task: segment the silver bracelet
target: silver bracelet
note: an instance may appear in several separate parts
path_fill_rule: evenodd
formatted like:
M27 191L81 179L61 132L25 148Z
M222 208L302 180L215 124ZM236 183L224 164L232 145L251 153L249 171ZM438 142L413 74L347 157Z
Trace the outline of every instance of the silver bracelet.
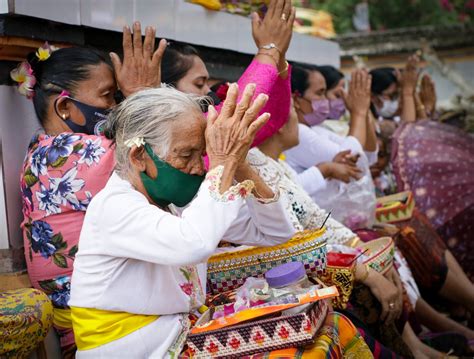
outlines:
M259 48L259 49L263 49L267 50L276 49L281 55L281 50L275 45L276 44L272 42L272 43L267 44L260 47Z

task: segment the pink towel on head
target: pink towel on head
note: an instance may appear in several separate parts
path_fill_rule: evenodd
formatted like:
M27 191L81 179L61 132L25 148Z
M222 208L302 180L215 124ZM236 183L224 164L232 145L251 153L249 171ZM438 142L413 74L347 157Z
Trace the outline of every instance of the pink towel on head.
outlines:
M261 110L260 114L267 112L272 115L266 125L257 133L252 147L257 146L276 133L287 121L289 117L291 97L291 65L288 69L288 75L286 79L283 79L279 76L278 71L274 66L267 64L263 64L254 59L237 82L240 90L244 89L246 85L252 83L256 84L256 90L253 98L255 99L259 94L264 93L268 95L269 99L266 104ZM223 102L215 108L220 113ZM207 155L204 160L207 169L209 165Z

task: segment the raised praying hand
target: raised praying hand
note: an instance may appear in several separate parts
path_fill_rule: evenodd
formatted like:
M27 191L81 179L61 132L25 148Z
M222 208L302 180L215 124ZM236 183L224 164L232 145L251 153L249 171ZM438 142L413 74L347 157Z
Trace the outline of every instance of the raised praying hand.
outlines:
M255 84L248 84L244 90L241 100L237 103L239 92L238 85L234 83L229 86L225 102L219 115L215 108L211 105L208 110L208 119L205 136L206 138L206 151L209 158L210 169L222 165L225 167L225 178L222 179L221 191L225 191L228 186L234 177L235 171L240 164L244 163L248 152L258 130L267 122L270 117L270 113L264 113L258 117L259 113L268 100L268 96L264 94L259 94L253 102L252 98L255 92Z
M360 118L364 121L370 107L371 81L371 77L366 70L357 70L352 73L350 82L349 83L349 88L347 93L343 93L343 96L346 106L351 114L351 120L355 118Z
M139 22L135 22L133 26L133 42L130 27L125 26L123 30L123 61L121 61L119 56L115 53L110 53L111 58L113 65L117 82L120 89L125 97L145 88L159 87L161 84L161 60L167 45L166 40L162 39L159 44L158 48L155 52L155 40L156 30L150 26L146 27L145 32L145 40L142 42L141 26Z

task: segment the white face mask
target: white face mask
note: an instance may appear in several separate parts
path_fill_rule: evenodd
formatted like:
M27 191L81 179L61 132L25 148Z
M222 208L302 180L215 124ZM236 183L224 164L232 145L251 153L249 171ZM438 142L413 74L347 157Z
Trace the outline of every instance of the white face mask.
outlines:
M397 98L397 100L388 100L384 99L382 108L378 111L379 115L385 118L390 118L394 116L394 115L397 111L399 106L399 102Z

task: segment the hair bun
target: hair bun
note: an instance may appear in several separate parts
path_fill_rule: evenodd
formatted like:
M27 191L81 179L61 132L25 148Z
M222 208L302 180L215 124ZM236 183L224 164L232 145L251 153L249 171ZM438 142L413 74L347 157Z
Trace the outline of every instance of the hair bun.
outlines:
M31 52L27 57L27 60L37 80L37 83L40 83L41 81L43 69L43 63L49 59L56 50L59 50L55 46L51 46L47 41L43 45L38 48L35 52Z
M29 64L37 81L36 82L37 85L40 82L42 73L42 61L39 61L37 57L35 52L30 52L27 56L26 62Z

